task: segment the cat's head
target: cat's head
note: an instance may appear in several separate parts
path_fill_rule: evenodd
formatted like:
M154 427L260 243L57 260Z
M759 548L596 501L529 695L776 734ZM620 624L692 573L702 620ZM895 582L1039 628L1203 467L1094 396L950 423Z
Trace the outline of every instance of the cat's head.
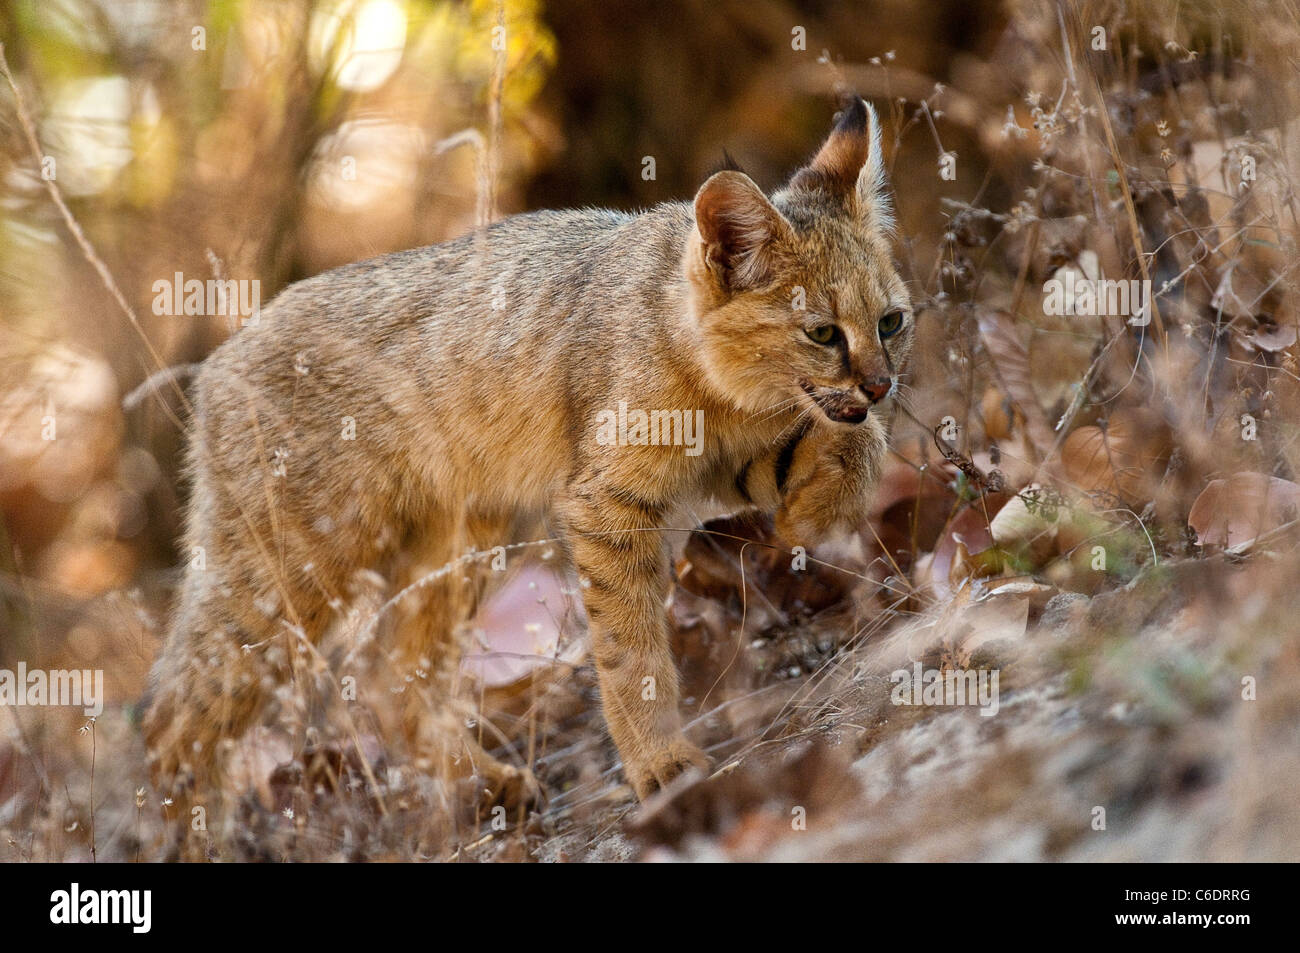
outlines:
M712 382L739 406L751 411L805 410L844 425L857 425L894 392L912 344L913 316L905 287L894 266L890 246L893 217L886 187L879 121L869 104L853 95L840 114L831 133L812 161L794 175L786 187L769 197L743 172L727 170L715 174L702 185L694 200L696 228L687 245L684 265L691 292L691 307L701 338L702 362Z

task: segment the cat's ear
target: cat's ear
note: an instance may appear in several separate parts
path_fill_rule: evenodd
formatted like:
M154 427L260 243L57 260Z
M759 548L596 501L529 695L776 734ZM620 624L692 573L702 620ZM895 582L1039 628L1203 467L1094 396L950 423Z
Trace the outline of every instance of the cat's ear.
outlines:
M701 241L700 252L702 264L727 292L735 292L763 287L774 279L782 261L782 246L792 233L791 225L747 175L734 169L713 174L701 187L694 200L696 224Z
M822 190L845 202L859 215L877 227L888 229L893 226L893 211L888 192L880 122L874 108L857 95L851 95L837 116L832 132L808 166L798 172L791 181L791 188L806 191Z

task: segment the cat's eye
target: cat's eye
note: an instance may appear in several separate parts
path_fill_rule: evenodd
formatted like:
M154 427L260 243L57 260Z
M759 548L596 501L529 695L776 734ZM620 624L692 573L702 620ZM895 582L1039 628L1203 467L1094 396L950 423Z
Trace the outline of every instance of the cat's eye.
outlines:
M903 326L904 317L902 311L896 311L885 315L878 321L878 333L881 340L885 339L897 333Z
M833 325L828 324L813 327L806 329L806 333L809 338L816 343L822 345L827 345L831 343L836 339L837 333L837 328Z

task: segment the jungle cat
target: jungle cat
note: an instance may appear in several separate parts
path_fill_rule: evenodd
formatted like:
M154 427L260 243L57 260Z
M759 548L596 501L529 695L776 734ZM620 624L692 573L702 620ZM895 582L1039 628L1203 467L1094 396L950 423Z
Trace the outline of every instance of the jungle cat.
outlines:
M674 509L704 501L762 507L790 545L809 545L838 526L860 524L887 449L886 411L911 347L914 315L891 255L892 220L878 118L868 103L852 95L814 158L771 196L738 169L713 173L690 202L672 202L635 213L599 209L518 214L455 240L342 267L293 284L205 361L194 381L185 551L204 554L187 569L163 650L153 669L144 729L158 786L191 789L218 777L221 751L279 704L302 646L316 641L347 604L358 571L386 574L410 550L433 566L509 541L528 521L543 520L562 539L579 579L605 719L632 789L642 799L707 757L684 736L665 606L671 573L665 532ZM407 670L455 665L458 646L445 579L425 589L427 611L385 646ZM467 764L504 800L537 793L527 770L495 761L466 736L449 760ZM637 411L657 417L659 433L647 435Z

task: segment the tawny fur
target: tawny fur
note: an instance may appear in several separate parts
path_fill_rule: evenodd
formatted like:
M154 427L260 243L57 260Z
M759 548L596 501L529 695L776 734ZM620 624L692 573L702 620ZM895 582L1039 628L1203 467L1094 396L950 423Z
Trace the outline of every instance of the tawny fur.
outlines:
M739 171L720 172L703 184L693 203L666 204L641 213L554 210L516 216L454 241L347 266L295 284L206 361L195 383L186 550L202 546L204 566L188 569L165 647L155 667L145 731L160 786L212 784L223 743L267 715L268 701L292 679L300 644L314 642L350 601L359 570L389 571L411 547L423 547L429 564L509 541L521 526L544 520L563 537L580 577L605 717L631 785L642 798L706 758L683 736L664 603L671 578L662 527L678 507L708 500L766 508L789 543L811 545L836 526L860 522L886 450L884 412L862 390L871 381L895 383L910 346L912 320L905 290L892 263L878 123L867 104L854 97L813 162L770 198ZM603 446L597 440L597 415L624 402L631 408L703 410L702 453L692 457L679 446ZM455 594L450 580L425 595L430 611L404 629L398 655L408 667L455 665ZM531 792L530 779L489 759L467 740L468 759L497 786ZM902 330L882 342L877 323L895 311L905 315ZM816 343L807 332L818 324L835 324L835 343Z

